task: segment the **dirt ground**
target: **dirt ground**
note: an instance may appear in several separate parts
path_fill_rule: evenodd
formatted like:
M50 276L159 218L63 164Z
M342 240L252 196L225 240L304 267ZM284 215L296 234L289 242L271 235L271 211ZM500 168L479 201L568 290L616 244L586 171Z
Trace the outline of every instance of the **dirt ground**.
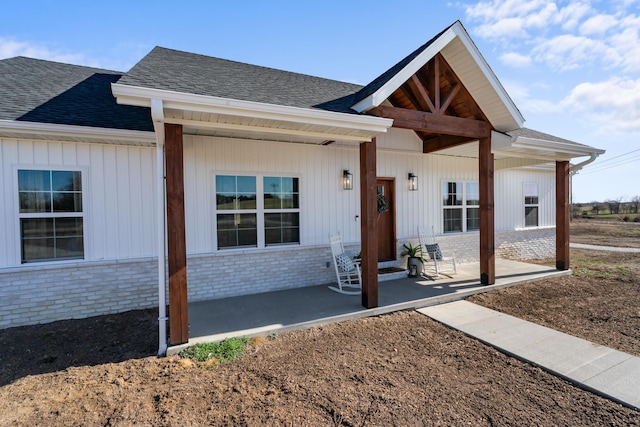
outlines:
M412 311L404 312L309 329L253 342L242 359L209 368L178 357L155 358L157 346L157 314L153 309L109 316L0 330L0 425L159 425L319 425L340 426L388 425L640 425L639 413L575 387L535 367L522 363ZM640 255L576 250L572 252L573 276L477 295L470 300L640 357ZM616 242L632 245L633 236L616 236ZM571 229L588 241L580 223Z

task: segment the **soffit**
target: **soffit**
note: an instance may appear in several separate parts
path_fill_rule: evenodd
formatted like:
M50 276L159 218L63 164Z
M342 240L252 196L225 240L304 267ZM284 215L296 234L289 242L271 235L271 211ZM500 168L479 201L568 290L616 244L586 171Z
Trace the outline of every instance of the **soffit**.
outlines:
M377 135L385 132L392 124L391 120L368 116L342 113L316 109L277 105L187 93L183 93L158 89L117 84L112 84L112 90L119 103L138 106L151 107L152 100L161 101L165 123L182 124L184 133L188 134L314 144L324 144L332 142L358 142L368 141Z

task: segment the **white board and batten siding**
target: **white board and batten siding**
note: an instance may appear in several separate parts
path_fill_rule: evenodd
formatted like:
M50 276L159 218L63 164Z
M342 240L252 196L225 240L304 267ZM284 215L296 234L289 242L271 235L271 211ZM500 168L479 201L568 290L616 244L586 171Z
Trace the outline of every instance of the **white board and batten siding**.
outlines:
M185 200L187 244L189 254L215 252L215 174L237 174L263 176L291 176L300 178L300 220L301 246L315 246L326 245L330 233L340 232L346 244L360 242L360 222L359 187L360 171L358 146L333 144L326 146L281 143L198 136L184 136L185 165ZM396 183L396 234L399 241L417 237L417 226L434 227L438 234L442 232L442 183L449 181L478 181L478 159L422 154L422 143L413 132L393 129L388 133L377 138L377 176L394 178ZM495 187L496 231L524 229L524 183L538 183L540 198L540 227L553 226L555 219L554 173L522 169L510 169L495 172ZM354 175L354 189L342 190L342 173L346 168ZM410 172L418 175L419 191L409 191L407 177Z
M83 171L83 195L85 206L85 259L90 261L147 258L156 256L155 147L4 139L0 141L0 184L3 209L0 214L0 268L20 266L20 244L18 210L17 173L18 168L67 169ZM327 246L329 233L340 232L346 244L360 242L360 171L358 146L333 144L326 146L269 142L184 135L186 237L188 254L215 253L215 174L270 176L290 176L300 178L300 247ZM378 138L377 176L396 178L396 234L399 241L417 237L417 226L434 227L437 234L442 231L442 183L448 181L478 181L477 159L422 154L422 143L412 132L393 129ZM518 169L496 171L496 231L524 228L524 183L537 183L539 188L540 227L554 226L555 180L553 172ZM354 190L342 190L342 172L349 169L354 177ZM419 191L408 191L407 176L410 172L418 175Z
M538 208L539 228L555 227L555 173L551 171L538 170L531 168L518 168L495 171L495 215L496 231L506 231L521 230L525 228L525 208L524 203L525 197L524 184L537 184L539 201Z
M2 207L0 216L0 267L13 267L21 265L19 230L17 169L38 169L77 170L82 172L85 259L90 261L141 258L154 256L156 251L155 232L155 148L151 147L12 139L0 139L0 162L2 169L0 176L0 188L2 192Z

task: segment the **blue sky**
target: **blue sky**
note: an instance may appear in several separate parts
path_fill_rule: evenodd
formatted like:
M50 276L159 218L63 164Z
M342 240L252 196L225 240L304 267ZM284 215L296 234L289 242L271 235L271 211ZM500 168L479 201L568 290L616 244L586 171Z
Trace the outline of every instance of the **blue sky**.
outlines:
M525 117L527 127L607 150L606 154L573 178L574 201L583 202L640 196L640 0L561 0L411 1L311 1L135 1L3 0L0 18L0 59L19 55L117 70L126 71L156 45L355 83L366 84L457 19L461 20L482 53Z

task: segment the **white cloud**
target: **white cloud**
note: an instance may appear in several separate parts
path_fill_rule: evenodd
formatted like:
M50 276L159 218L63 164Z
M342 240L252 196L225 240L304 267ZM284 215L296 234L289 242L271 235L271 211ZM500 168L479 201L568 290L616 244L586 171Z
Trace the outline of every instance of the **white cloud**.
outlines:
M2 59L17 56L25 56L38 59L42 59L59 62L82 64L87 65L87 62L83 55L67 53L53 50L45 46L32 43L5 38L0 37L0 59Z
M560 23L561 28L565 31L571 31L578 27L581 19L588 15L592 12L591 6L586 2L573 2L561 9L560 9L555 21Z
M613 77L607 81L582 83L575 87L566 98L561 101L562 108L582 113L585 119L598 125L602 131L617 133L629 131L633 132L640 131L640 79L632 79L617 77Z
M608 41L609 47L603 59L608 62L610 67L617 67L627 72L640 72L640 17L630 16L619 21L619 31L611 36Z
M603 14L599 14L589 18L581 25L579 30L581 34L586 35L596 35L596 36L604 34L609 28L613 27L618 24L618 19L611 15Z
M71 53L42 44L18 40L12 38L0 37L0 59L21 56L52 61L86 66L114 70L126 71L149 51L149 46L144 44L128 43L119 43L105 48L99 49L99 55L93 56L92 54L80 53Z
M479 19L485 21L490 21L492 20L499 21L512 16L526 16L537 9L550 3L548 0L493 0L491 1L482 1L472 6L468 6L466 9L467 16L473 19Z
M626 72L640 72L640 17L633 13L638 1L619 0L615 2L607 3L597 2L592 6L590 2L581 0L559 3L552 0L492 0L480 2L465 9L468 19L477 24L471 31L481 37L508 47L508 52L504 56L516 53L540 63L546 63L552 68L562 70L572 70L586 64L598 63L601 68L610 70L616 68ZM559 8L558 3L564 6Z
M472 6L468 6L465 11L467 16L470 20L480 22L475 31L479 36L491 40L500 40L504 41L512 39L528 37L527 28L533 26L538 26L543 25L544 18L540 15L550 13L547 6L555 7L546 0L491 0L493 1L480 2ZM536 10L542 8L541 11Z
M477 27L476 33L483 38L497 40L508 38L523 38L527 36L527 34L523 27L522 19L518 18L506 18L508 19L503 19L494 23L483 24Z
M507 92L526 117L526 113L547 113L562 112L562 106L558 103L543 99L536 99L531 97L532 89L537 93L540 90L546 90L550 89L542 82L538 82L531 84L525 84L511 79L507 79L502 82Z
M585 64L593 62L607 51L607 47L601 41L581 36L567 35L561 35L547 40L541 39L537 45L532 51L534 58L541 62L547 63L550 67L561 70L569 70L584 66Z
M504 64L511 67L518 68L523 68L528 66L531 62L531 57L515 52L509 52L500 56L500 61Z

